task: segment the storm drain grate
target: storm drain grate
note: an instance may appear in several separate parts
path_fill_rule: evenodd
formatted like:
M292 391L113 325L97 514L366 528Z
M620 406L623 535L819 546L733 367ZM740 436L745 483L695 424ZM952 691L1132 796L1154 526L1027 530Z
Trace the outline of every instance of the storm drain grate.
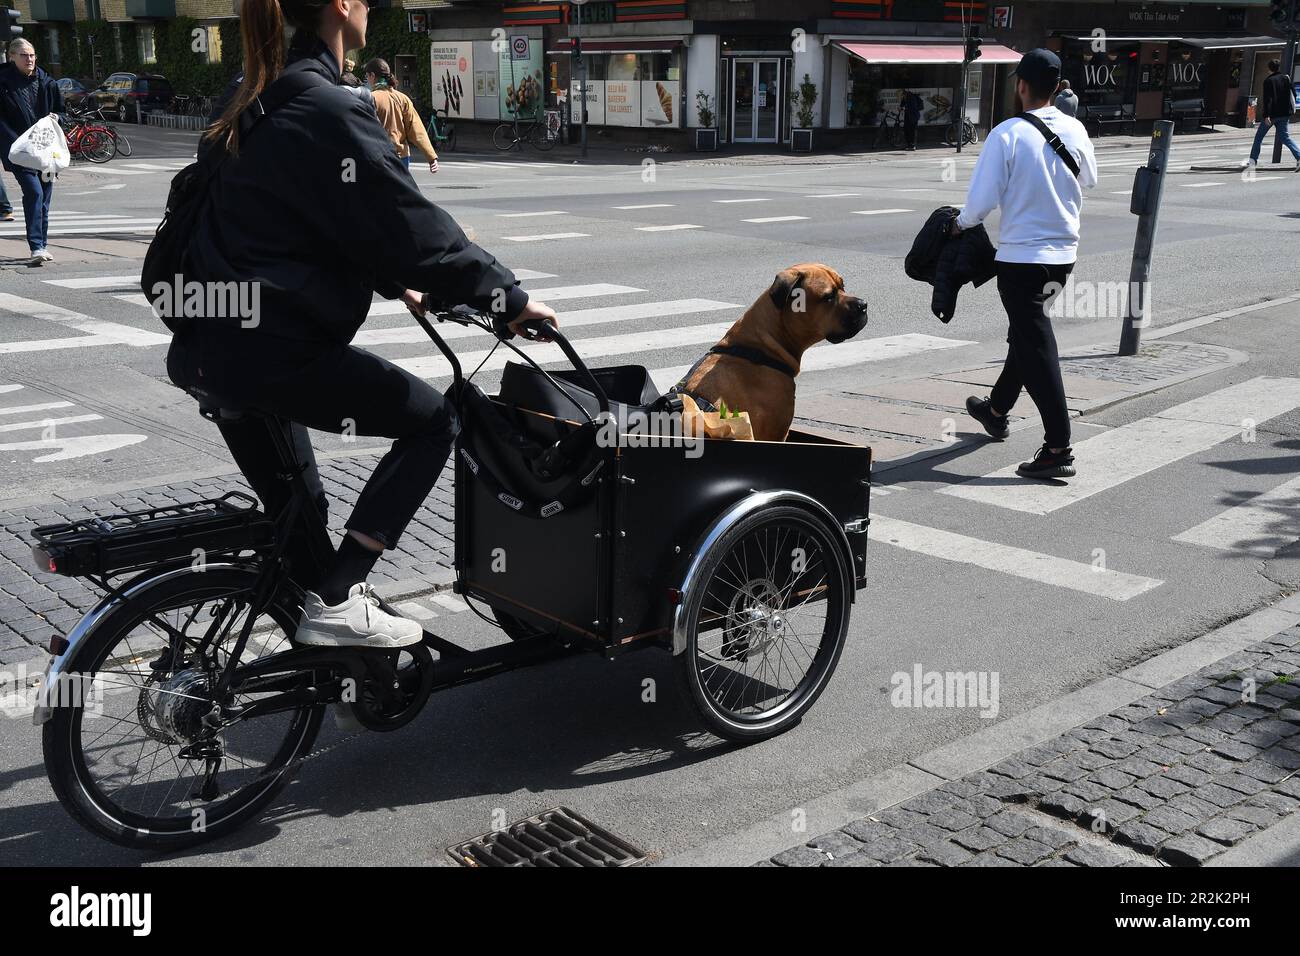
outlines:
M645 862L645 854L621 838L589 821L570 809L560 807L551 809L470 841L450 847L447 852L462 866L472 867L623 867Z

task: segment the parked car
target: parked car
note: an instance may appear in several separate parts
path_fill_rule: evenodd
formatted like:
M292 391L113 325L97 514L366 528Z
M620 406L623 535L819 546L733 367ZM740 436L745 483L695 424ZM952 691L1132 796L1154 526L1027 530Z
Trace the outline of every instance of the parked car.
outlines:
M119 121L135 118L135 104L139 103L141 111L164 110L170 105L175 93L169 81L161 75L127 73L111 73L97 89L87 94L85 104L91 108L102 107L106 114L115 114Z
M82 103L89 91L80 81L70 77L63 77L57 80L57 85L61 92L66 106L74 108L80 108Z

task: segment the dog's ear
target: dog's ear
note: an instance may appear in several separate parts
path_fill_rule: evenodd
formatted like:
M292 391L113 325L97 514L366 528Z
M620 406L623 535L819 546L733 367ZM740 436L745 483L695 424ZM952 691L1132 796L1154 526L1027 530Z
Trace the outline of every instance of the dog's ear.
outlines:
M769 296L778 310L785 309L794 290L803 283L805 276L803 272L791 268L777 274L768 292Z

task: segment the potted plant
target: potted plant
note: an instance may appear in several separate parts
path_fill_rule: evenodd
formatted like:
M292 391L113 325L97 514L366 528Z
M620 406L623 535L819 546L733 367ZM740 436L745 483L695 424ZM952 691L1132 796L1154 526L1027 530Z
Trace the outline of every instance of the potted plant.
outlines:
M703 90L699 90L696 97L697 111L700 125L695 129L696 145L696 151L717 151L718 131L715 126L714 99Z
M792 130L791 146L793 151L808 152L812 150L813 136L814 108L818 97L817 86L811 81L809 73L805 73L803 80L791 93L791 102L795 116L796 125Z

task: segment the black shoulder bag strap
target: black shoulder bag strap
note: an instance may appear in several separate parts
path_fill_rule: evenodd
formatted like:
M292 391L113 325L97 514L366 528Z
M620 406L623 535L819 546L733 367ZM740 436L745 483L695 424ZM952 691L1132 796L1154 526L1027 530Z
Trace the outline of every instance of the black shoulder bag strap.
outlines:
M1075 159L1058 135L1050 130L1046 124L1037 116L1029 112L1021 112L1018 117L1031 123L1042 134L1049 144L1070 170L1077 179L1080 175L1080 167Z

